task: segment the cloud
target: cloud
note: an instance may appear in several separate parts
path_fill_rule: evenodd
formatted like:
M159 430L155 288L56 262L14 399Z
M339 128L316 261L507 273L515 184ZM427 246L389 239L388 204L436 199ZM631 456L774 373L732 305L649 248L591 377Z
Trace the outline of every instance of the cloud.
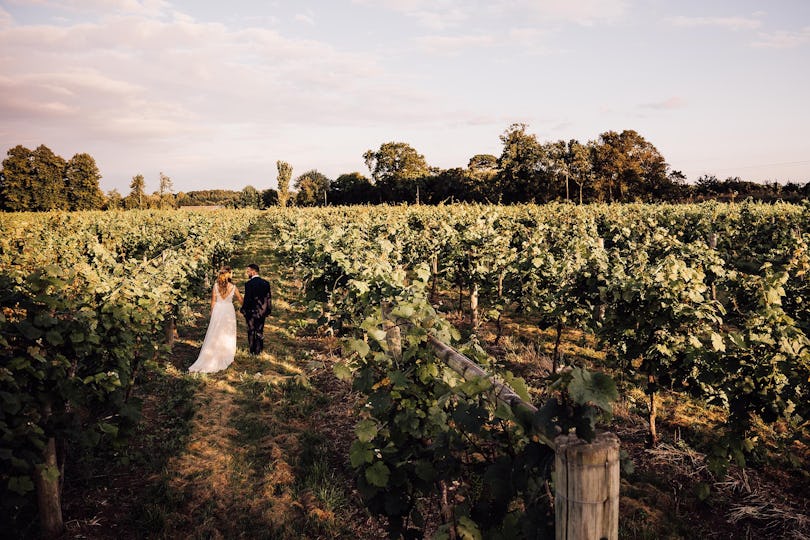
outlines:
M13 18L9 12L4 9L0 5L0 29L11 27L13 23Z
M495 38L490 35L472 35L450 36L440 36L425 36L414 39L418 46L424 51L431 54L439 54L454 55L459 54L462 50L477 47L485 47L495 44Z
M592 26L602 23L615 21L624 16L628 9L629 2L625 0L579 0L574 2L563 0L552 0L541 2L526 0L515 3L522 9L528 10L541 19L571 23L586 26Z
M416 86L388 67L373 49L349 53L321 41L288 37L268 27L237 28L218 23L202 22L180 12L166 10L157 2L158 15L144 3L133 3L129 12L104 8L93 17L78 17L59 24L21 24L11 19L0 33L0 86L0 150L20 144L47 144L58 153L90 152L97 159L105 177L121 181L153 161L176 176L184 162L175 156L207 156L208 170L202 165L185 173L210 177L223 168L222 155L241 164L263 162L271 169L275 159L328 159L328 153L360 156L363 149L353 150L347 130L381 133L393 126L446 125L470 112L452 108L452 102L431 87ZM332 134L333 141L311 137L316 132ZM432 46L452 48L452 42L439 39Z
M766 13L762 11L757 11L750 17L691 17L679 16L668 19L672 25L683 27L716 27L736 31L756 30L762 27L761 18L765 17ZM756 48L765 48L780 49L795 48L810 43L810 26L807 26L797 31L782 30L767 32L758 32L757 37L750 45Z
M574 2L563 0L493 0L489 2L472 2L460 0L352 0L356 3L371 6L379 6L415 19L421 26L436 30L444 30L468 24L472 21L480 21L486 24L495 19L518 18L527 22L561 22L589 26L618 19L627 12L629 0L578 0Z
M678 96L673 96L660 101L642 104L640 108L656 110L671 110L683 108L686 104L685 100Z
M294 16L294 20L301 22L305 24L313 26L316 25L313 12L308 9L306 13L298 13Z
M501 33L449 35L431 35L418 37L413 40L424 53L438 55L455 56L470 49L491 48L497 47L501 48L516 47L524 54L546 54L552 51L547 42L551 32L537 28L528 27L524 28L513 28Z
M156 17L168 13L171 9L170 3L165 0L33 0L12 0L12 3L24 4L33 3L54 11L59 11L69 13L75 13L99 15L110 14L125 14Z
M458 26L467 21L477 8L470 5L460 0L353 0L354 3L376 7L382 7L415 19L419 25L434 30L443 30Z
M797 32L787 31L779 31L767 33L759 33L757 40L752 43L752 46L758 48L773 48L778 49L795 48L810 43L810 25Z
M698 27L717 27L735 31L744 30L753 30L761 27L762 23L759 19L748 17L695 17L678 16L667 19L674 26L691 28Z

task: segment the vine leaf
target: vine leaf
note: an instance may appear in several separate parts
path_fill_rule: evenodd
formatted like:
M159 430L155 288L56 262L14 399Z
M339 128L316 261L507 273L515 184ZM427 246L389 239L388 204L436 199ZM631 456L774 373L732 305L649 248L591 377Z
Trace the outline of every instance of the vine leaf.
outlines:
M571 382L569 383L568 390L571 397L576 403L584 405L584 404L591 403L608 413L612 413L612 402L618 399L618 392L614 381L607 375L600 373L592 373L578 367L574 367L571 373Z
M347 344L349 351L357 352L360 357L363 358L370 352L370 348L368 344L362 340L358 339L349 339Z
M343 381L347 381L351 380L352 376L352 372L350 368L346 364L342 363L336 363L333 367L333 373L338 379Z
M357 440L354 440L350 448L350 460L352 467L356 468L365 463L370 463L373 459L374 456L373 449L370 443Z
M358 439L362 442L371 442L378 432L378 428L375 422L369 419L362 420L356 425L355 430Z
M366 469L365 474L366 480L372 485L378 487L386 487L388 483L390 472L389 468L381 461L377 461L371 466Z

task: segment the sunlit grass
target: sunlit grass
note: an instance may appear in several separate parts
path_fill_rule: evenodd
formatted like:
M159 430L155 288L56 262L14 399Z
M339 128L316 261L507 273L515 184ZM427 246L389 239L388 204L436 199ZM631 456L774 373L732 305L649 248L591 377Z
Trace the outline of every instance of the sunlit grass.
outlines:
M198 391L189 399L195 412L189 420L187 440L155 480L154 501L143 504L141 515L147 536L173 537L177 534L199 538L222 537L246 537L250 538L353 537L354 524L342 522L340 516L349 500L345 489L351 480L336 472L329 462L334 450L323 444L312 454L313 414L329 400L311 384L308 370L314 365L321 370L325 364L313 360L312 344L298 338L296 321L306 316L301 303L289 300L300 293L292 278L265 249L268 241L260 228L232 261L238 288L245 289L239 268L256 261L262 268L262 275L272 283L274 312L265 325L265 346L262 354L254 356L247 353L244 317L237 316L238 349L233 362L225 371L208 374L188 374L186 370L198 353L207 322L206 298L200 298L200 320L192 327L180 328L176 346L178 351L166 368L173 376L189 381ZM315 461L306 456L318 455Z

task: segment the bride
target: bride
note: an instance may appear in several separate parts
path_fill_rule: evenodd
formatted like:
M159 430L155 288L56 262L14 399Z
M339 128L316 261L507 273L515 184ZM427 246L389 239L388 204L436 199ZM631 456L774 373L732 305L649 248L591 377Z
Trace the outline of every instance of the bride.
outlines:
M230 266L224 266L220 270L212 292L210 322L198 358L189 368L189 372L211 373L225 369L233 362L236 350L237 337L236 332L236 319L233 301L234 294L240 303L244 300L237 288L232 282L232 274Z

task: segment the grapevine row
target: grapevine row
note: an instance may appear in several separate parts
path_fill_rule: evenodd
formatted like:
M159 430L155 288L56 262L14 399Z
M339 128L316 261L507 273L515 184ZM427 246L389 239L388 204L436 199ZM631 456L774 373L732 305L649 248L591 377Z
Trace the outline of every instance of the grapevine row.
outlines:
M459 291L459 305L467 292L470 329L474 332L482 319L516 315L557 330L557 346L563 329L577 327L596 334L608 354L609 364L643 387L648 395L649 444L656 444L657 395L661 387L689 394L726 409L728 419L713 444L710 460L713 471L722 473L730 458L740 463L762 451L751 428L757 421L785 423L781 442L787 449L810 418L808 401L810 366L807 307L809 206L747 204L737 205L702 204L689 206L639 205L574 207L567 205L499 207L481 206L345 209L326 209L275 215L280 249L301 272L309 299L320 304L323 324L348 337L347 352L353 353L354 385L369 397L370 415L361 421L351 461L362 472L360 484L371 506L402 523L419 521L411 496L397 502L396 497L419 491L421 472L438 455L466 456L447 469L459 474L471 467L469 450L453 444L448 425L470 427L476 436L498 432L487 423L504 418L477 401L484 389L459 386L434 362L424 343L428 332L448 340L459 335L436 311L435 289ZM569 415L572 379L592 376L566 370L548 382L553 390L568 387L569 393L553 394L544 413L558 428L575 427L586 435L591 427L578 415ZM413 329L405 338L404 360L391 359L384 335L386 303L392 305L395 320L407 320ZM507 515L468 510L465 516L476 517L465 526L494 531L506 526ZM596 390L585 401L609 410L606 395ZM525 450L531 443L511 432L505 437ZM473 335L469 354L485 361ZM422 455L425 440L434 444L429 459ZM494 502L487 494L469 495L472 500ZM512 481L508 493L527 492ZM513 446L504 452L512 456L523 455ZM600 387L590 379L584 388ZM410 472L395 464L409 463Z
M0 217L0 349L4 358L0 370L0 476L3 490L3 511L10 516L25 504L31 492L36 490L43 532L50 535L61 530L60 491L66 452L98 444L101 438L121 439L137 424L140 403L131 393L140 369L156 355L176 317L192 297L199 295L199 286L210 274L211 267L226 258L258 213L232 211L207 214L177 212L13 214Z

